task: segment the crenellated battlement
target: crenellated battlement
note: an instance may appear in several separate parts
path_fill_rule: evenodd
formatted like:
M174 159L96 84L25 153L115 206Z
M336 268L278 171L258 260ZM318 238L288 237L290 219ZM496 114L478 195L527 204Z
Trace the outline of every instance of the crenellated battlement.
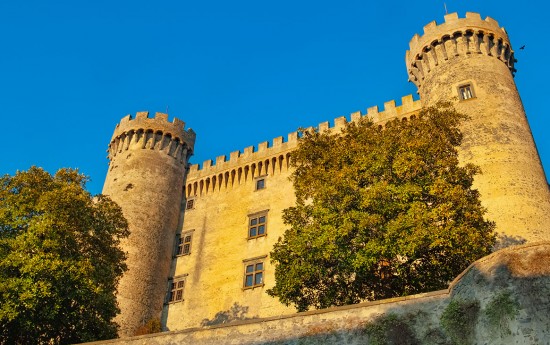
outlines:
M515 72L514 65L515 59L506 30L500 27L497 21L489 17L482 19L479 13L467 12L465 18L459 18L456 12L446 15L444 23L438 25L434 20L424 27L424 32L422 36L415 34L409 44L410 48L406 53L406 61L409 78L417 87L421 86L426 75L437 66L457 57L472 54L481 54L499 59L508 66L511 72Z
M192 129L185 130L185 123L177 118L174 118L172 122L168 122L168 114L157 112L153 118L149 118L149 114L146 110L145 112L137 112L135 118L130 115L125 116L116 127L107 151L109 160L112 160L117 154L127 150L132 147L138 147L144 149L155 149L163 151L182 162L186 161L193 151L196 134Z
M191 165L188 174L188 180L191 180L223 171L251 162L264 159L268 157L280 155L293 150L298 145L298 132L292 132L287 135L286 139L282 136L276 137L270 142L267 141L259 143L257 147L251 146L246 147L243 151L234 151L230 153L229 158L225 155L218 156L215 160L205 160L202 165L196 164Z
M226 155L218 156L215 161L211 160L204 161L201 166L198 164L191 165L188 175L188 181L199 179L251 163L275 157L278 159L286 158L286 153L295 149L299 141L298 131L287 134L286 140L281 136L274 138L270 142L266 141L258 144L257 149L253 146L246 147L243 151L235 151L230 153L229 158ZM354 122L366 116L372 119L374 123L381 124L396 118L405 118L417 112L421 109L421 100L414 100L412 95L408 95L401 98L401 105L396 105L395 99L384 103L383 110L379 110L378 105L368 108L366 114L359 111L350 114L349 118L342 116L338 117L333 120L333 127L328 121L320 123L317 128L321 133L329 131L341 131L345 126L348 121Z
M172 138L191 143L194 143L196 135L192 129L185 130L185 122L175 117L172 122L168 121L168 114L157 112L153 118L150 118L147 110L142 112L137 112L134 119L130 114L121 119L120 123L117 124L111 141L122 134L132 130L136 131L141 130L145 131L162 132L171 136Z

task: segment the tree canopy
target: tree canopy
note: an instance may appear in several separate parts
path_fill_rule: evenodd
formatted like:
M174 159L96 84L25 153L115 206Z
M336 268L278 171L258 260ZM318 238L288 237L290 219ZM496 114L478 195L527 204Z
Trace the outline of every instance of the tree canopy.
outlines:
M129 235L127 223L119 207L107 197L101 195L93 197L84 189L87 178L75 170L61 169L53 176L40 168L33 167L26 172L18 172L13 176L6 175L0 178L0 344L67 344L117 337L117 325L112 320L118 311L115 295L119 278L126 269L124 252L119 248L120 240Z
M479 168L470 164L459 166L457 148L463 139L458 125L467 118L444 103L437 108L427 108L406 121L392 120L382 127L366 119L348 124L341 133L304 131L299 146L292 156L295 171L292 176L296 197L296 206L284 210L283 219L288 228L271 253L271 259L275 266L276 285L267 292L287 305L291 304L301 311L419 293L443 288L472 262L490 253L495 241L494 223L484 219L485 210L480 203L478 191L471 187Z

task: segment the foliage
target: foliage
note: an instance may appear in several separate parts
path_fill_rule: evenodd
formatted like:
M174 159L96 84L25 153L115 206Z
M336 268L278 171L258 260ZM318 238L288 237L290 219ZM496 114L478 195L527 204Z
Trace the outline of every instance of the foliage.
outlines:
M126 269L124 252L119 248L120 240L129 234L127 224L119 207L107 197L100 195L94 198L84 189L87 178L74 170L61 169L53 176L40 168L32 167L28 172L16 172L14 177L7 175L0 178L0 344L61 344L82 342L116 337L117 325L111 320L119 311L116 303L115 294L119 278Z
M416 345L420 343L411 327L405 318L399 317L395 314L388 314L388 315L381 317L370 323L365 328L365 332L369 337L369 344L376 345Z
M493 297L493 298L487 305L485 309L485 314L487 317L490 326L495 330L499 330L504 333L509 334L511 333L507 322L519 314L519 304L512 297L511 293L508 291L504 291Z
M457 148L463 139L458 125L466 118L445 104L438 108L428 108L407 121L390 121L383 128L365 119L347 125L341 134L304 131L299 146L292 156L292 164L296 169L292 177L296 194L296 206L284 210L283 219L289 228L273 249L271 257L276 266L276 285L267 292L287 305L293 304L300 311L377 299L413 294L443 288L472 262L488 254L495 241L494 224L483 219L485 211L479 202L479 191L472 189L473 178L480 170L472 165L459 166Z
M136 336L149 334L158 333L162 331L162 328L161 323L159 319L153 318L155 319L151 319L146 323L141 326L136 330L134 335Z
M480 305L477 300L466 301L460 300L452 300L442 314L440 322L444 330L451 340L453 344L460 345L466 345L471 344L479 314Z

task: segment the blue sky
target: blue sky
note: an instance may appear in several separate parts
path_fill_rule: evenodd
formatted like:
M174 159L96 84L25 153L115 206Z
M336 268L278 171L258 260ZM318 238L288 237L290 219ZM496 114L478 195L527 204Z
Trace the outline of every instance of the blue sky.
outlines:
M0 26L2 49L0 56L0 106L3 134L0 156L0 174L12 174L36 164L53 173L61 167L77 168L92 178L87 187L93 194L100 193L107 170L106 149L116 124L123 116L145 110L166 112L186 122L198 134L192 163L199 163L289 133L300 127L310 126L377 105L415 93L414 85L407 82L404 55L411 37L432 19L442 23L445 12L444 1L367 1L140 1L72 1L1 1L0 6ZM458 12L462 18L467 10L495 18L509 33L518 58L516 80L545 169L550 172L550 139L546 133L549 121L547 111L550 48L545 39L549 31L546 17L550 10L549 2L532 1L448 0L446 4L449 12Z

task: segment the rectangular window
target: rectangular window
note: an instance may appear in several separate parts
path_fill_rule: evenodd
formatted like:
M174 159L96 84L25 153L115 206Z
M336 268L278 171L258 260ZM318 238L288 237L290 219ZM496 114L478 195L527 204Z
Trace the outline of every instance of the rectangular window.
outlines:
M267 211L255 214L249 216L248 234L248 238L251 239L267 235L266 234L267 226Z
M176 302L183 301L183 293L185 282L185 278L183 277L179 277L181 278L175 278L170 281L169 286L169 290L168 303L174 303Z
M263 178L260 178L256 179L255 184L255 190L260 190L265 188L265 178L261 177Z
M186 202L186 210L189 210L194 209L194 204L195 206L194 199L188 199Z
M459 96L461 100L465 100L469 99L474 98L474 95L472 86L469 84L466 85L458 86Z
M189 255L190 254L192 238L192 233L187 232L181 235L180 235L178 243L177 252L177 256L185 255Z
M245 262L244 285L245 289L263 286L264 284L264 261L255 261L253 262Z

